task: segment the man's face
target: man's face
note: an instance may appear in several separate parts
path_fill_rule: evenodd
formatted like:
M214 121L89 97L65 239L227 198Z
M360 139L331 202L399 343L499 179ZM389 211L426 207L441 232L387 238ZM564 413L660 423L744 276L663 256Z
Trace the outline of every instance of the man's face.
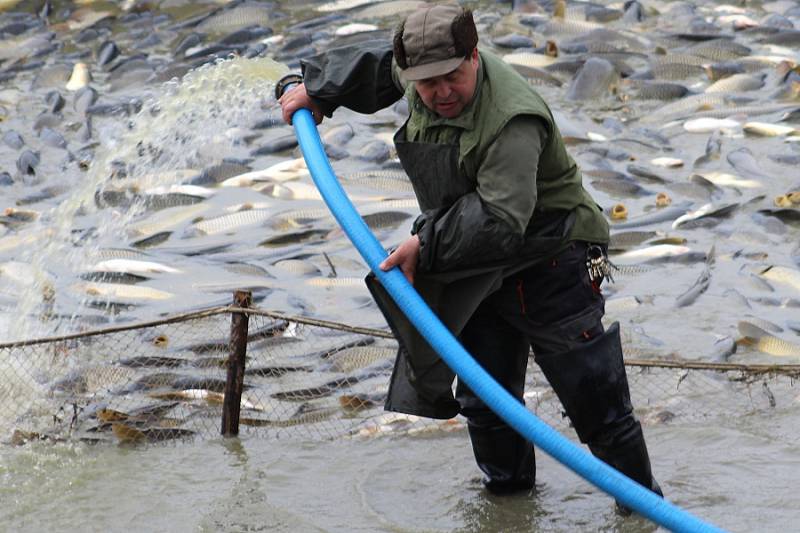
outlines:
M478 60L477 48L474 48L470 58L464 60L457 69L449 73L431 78L415 81L415 88L423 102L430 110L445 118L454 118L458 116L473 98L477 82Z

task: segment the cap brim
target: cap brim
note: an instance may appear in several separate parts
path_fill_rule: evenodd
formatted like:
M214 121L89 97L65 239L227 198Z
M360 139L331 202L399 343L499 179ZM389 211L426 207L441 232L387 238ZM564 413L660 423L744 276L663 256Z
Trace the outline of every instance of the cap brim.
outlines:
M464 60L462 56L411 67L401 71L401 76L407 81L416 81L443 75L450 73L459 67Z

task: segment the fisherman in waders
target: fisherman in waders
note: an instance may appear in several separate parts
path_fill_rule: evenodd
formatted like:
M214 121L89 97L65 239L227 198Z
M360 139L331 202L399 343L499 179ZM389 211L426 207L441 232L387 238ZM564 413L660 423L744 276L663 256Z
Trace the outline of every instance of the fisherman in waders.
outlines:
M495 55L477 49L478 37L471 12L450 4L427 5L410 14L396 32L392 44L372 41L335 49L301 62L304 82L279 98L286 122L298 108L309 108L318 124L340 106L370 114L407 97L410 116L394 138L398 156L413 185L422 213L413 224L411 235L380 265L384 271L398 265L431 307L481 366L522 403L529 348L563 405L581 441L587 444L593 454L639 483L662 494L653 477L642 428L633 415L617 323L603 330L604 299L599 288L607 272L608 225L601 211L583 187L581 173L567 151L549 107L524 79ZM485 488L494 493L507 493L534 488L535 462L533 446L487 407L465 384L459 382L453 397L453 373L414 329L372 274L366 282L401 345L391 380L386 410L442 419L465 415L476 461L485 475Z

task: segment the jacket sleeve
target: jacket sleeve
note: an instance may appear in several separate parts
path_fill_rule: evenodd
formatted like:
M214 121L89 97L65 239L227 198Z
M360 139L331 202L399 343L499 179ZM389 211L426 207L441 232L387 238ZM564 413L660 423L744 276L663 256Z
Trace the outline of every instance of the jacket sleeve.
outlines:
M336 108L343 106L360 113L370 114L387 107L402 98L404 93L399 78L390 43L372 40L355 45L332 49L326 52L300 61L305 85L308 94L329 118Z
M507 259L519 254L525 238L525 232L534 210L537 199L536 175L539 157L547 138L546 125L537 117L519 116L509 122L489 148L478 170L477 189L461 197L450 207L423 212L415 222L411 232L418 234L421 243L419 269L423 272L443 272Z

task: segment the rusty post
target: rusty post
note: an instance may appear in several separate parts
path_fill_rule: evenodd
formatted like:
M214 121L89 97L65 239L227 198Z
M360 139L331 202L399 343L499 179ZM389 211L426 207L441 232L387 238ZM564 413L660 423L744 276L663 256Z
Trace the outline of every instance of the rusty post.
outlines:
M221 433L225 436L238 436L239 426L240 405L243 387L249 318L249 314L238 312L232 313L230 342L230 351L227 368L227 378L224 397ZM252 301L252 292L238 290L234 292L233 305L242 308L250 308Z

